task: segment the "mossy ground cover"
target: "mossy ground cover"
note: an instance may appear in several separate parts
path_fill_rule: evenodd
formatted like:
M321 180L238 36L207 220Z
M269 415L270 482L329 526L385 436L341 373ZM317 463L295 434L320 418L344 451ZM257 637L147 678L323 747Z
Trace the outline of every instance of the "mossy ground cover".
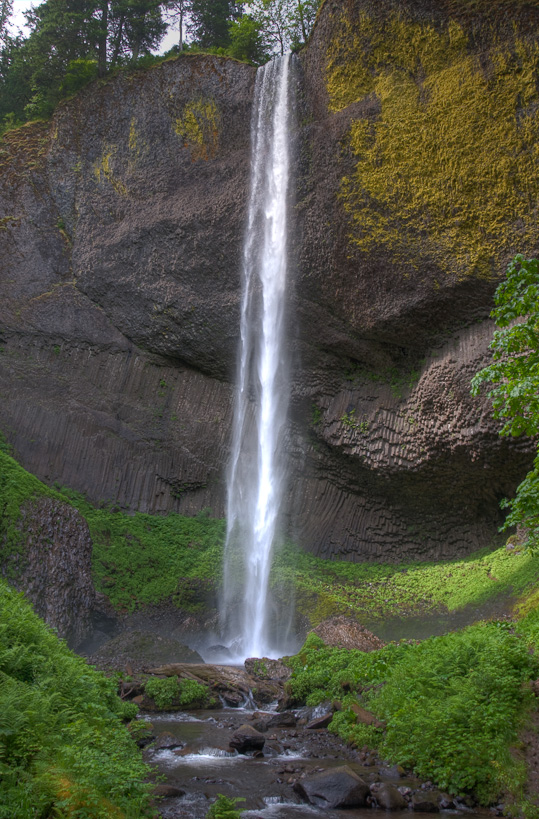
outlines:
M332 614L343 613L374 621L398 615L403 617L464 609L469 606L477 607L491 600L518 597L539 581L539 557L528 552L504 547L491 551L483 550L464 558L441 562L387 565L381 564L357 564L341 561L322 560L288 545L278 557L274 571L275 584L288 583L295 588L299 607L309 618L313 626Z
M213 589L220 581L225 528L224 521L210 517L204 512L193 518L170 513L166 517L140 513L131 515L109 508L96 508L81 496L63 489L63 494L78 508L88 522L94 547L93 556L93 569L96 588L106 594L116 608L130 611L138 606L168 600L182 608L195 610L203 605L189 581L207 581Z
M348 741L377 749L384 758L410 769L454 795L470 792L483 804L495 802L510 781L514 792L522 787L525 776L524 766L516 762L511 753L511 747L517 739L518 731L535 699L527 683L539 674L539 658L529 650L529 634L518 635L507 622L478 623L461 631L415 643L390 644L383 649L369 653L327 647L314 635L310 635L303 649L288 662L294 670L288 688L295 702L313 705L334 697L342 701L342 710L336 712L329 728ZM358 724L352 706L359 703L376 715L382 726Z
M144 781L149 771L142 762L139 751L124 724L124 717L132 717L135 705L122 703L115 693L115 683L87 665L83 659L75 656L35 614L21 596L0 580L0 819L40 819L54 815L61 819L125 819L150 815L148 789Z

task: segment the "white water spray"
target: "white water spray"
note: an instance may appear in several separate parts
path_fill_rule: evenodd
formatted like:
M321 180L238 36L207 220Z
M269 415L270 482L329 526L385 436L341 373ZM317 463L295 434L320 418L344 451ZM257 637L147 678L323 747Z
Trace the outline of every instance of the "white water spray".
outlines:
M241 338L238 381L228 482L227 531L221 616L225 638L234 643L238 657L279 655L280 644L271 645L268 625L271 609L268 586L272 552L275 542L284 487L283 435L288 405L288 373L284 345L287 262L287 198L289 171L289 54L258 69L251 129L251 188L243 260L243 283L240 332Z

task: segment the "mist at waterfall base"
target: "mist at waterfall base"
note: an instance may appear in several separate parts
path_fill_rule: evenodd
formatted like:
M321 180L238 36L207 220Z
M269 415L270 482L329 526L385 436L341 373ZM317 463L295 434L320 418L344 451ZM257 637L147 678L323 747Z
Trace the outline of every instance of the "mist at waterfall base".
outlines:
M243 254L239 360L230 463L228 472L227 531L223 572L223 589L220 602L221 641L228 648L227 661L242 661L247 657L278 657L297 650L297 643L289 638L294 605L275 604L270 591L270 575L272 556L278 543L280 519L286 482L286 466L284 438L289 399L289 368L285 339L288 266L287 255L287 206L290 166L290 79L292 56L285 55L258 69L251 127L251 186Z

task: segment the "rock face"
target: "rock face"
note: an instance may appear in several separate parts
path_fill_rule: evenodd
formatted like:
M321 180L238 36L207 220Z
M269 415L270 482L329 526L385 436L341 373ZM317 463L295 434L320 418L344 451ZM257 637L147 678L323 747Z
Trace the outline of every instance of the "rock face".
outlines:
M537 247L537 226L532 216L539 186L532 145L539 133L533 48L539 29L539 11L520 5L513 27L504 26L503 2L451 2L371 0L326 1L312 37L297 66L300 90L292 299L293 388L288 446L291 464L287 530L302 546L321 556L355 560L451 557L490 543L500 522L499 500L512 493L533 461L529 442L500 440L487 403L469 397L470 376L487 361L492 293L510 257ZM224 472L228 454L239 315L239 276L249 174L250 124L255 69L224 58L191 55L87 89L58 109L51 125L33 124L5 135L0 156L0 394L0 425L26 468L41 478L142 511L224 514Z
M4 572L26 596L39 616L73 647L78 646L92 630L91 615L95 597L91 575L91 563L92 545L87 523L76 509L55 499L43 497L24 505L18 525L22 536L19 552L14 553L4 568Z

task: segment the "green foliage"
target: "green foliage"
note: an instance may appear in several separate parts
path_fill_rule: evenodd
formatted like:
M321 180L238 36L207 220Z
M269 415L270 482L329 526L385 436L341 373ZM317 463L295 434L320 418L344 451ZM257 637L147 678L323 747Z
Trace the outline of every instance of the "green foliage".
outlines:
M106 508L96 509L78 494L64 489L64 493L85 517L89 525L93 543L93 570L97 589L107 595L115 607L131 611L138 606L170 599L173 603L182 606L185 596L183 589L186 580L195 579L217 583L220 579L223 545L225 532L224 521L202 515L192 518L174 514L163 517L141 513L132 515Z
M204 707L208 701L208 689L202 684L194 680L185 679L181 681L180 690L180 697L179 704L184 707L195 708Z
M144 687L145 694L152 698L159 709L166 709L171 707L175 699L179 698L180 690L179 680L175 675L164 679L153 677L149 678Z
M61 95L67 97L73 95L90 82L97 78L98 74L98 64L96 60L90 59L76 59L69 62L67 66L65 75L60 88Z
M186 679L180 680L175 676L164 678L152 677L147 680L144 689L145 693L154 700L156 706L161 710L166 710L174 707L201 708L208 704L208 690L206 686L194 680Z
M289 543L276 555L272 572L272 584L294 588L298 609L308 616L313 627L328 616L339 613L361 615L364 620L386 619L396 615L403 616L459 610L472 605L476 607L492 599L522 592L534 584L539 572L539 557L527 552L502 548L493 551L483 550L468 557L446 561L388 565L330 560L323 560L304 552Z
M205 819L240 819L242 810L237 808L237 803L246 800L239 798L229 798L221 794L218 794L217 798L206 815Z
M488 383L492 385L488 393L493 405L494 417L505 421L499 435L517 436L521 435L536 436L539 432L539 262L535 259L527 259L518 254L508 267L506 279L498 286L495 295L495 308L491 314L500 329L495 332L490 347L493 352L493 363L476 374L472 381L472 394L478 395L483 384ZM519 524L527 529L529 548L539 549L539 451L533 468L517 489L515 500L503 500L502 507L512 509L502 529Z
M527 642L510 633L505 624L487 623L415 644L391 645L369 654L321 646L319 642L308 642L297 655L289 660L294 672L288 684L294 700L312 705L335 696L343 701L343 711L336 714L330 727L347 740L376 747L383 756L414 771L454 794L472 790L483 804L487 804L498 795L508 770L520 775L510 755L510 747L529 702L529 693L523 683L536 677L539 670L539 660L529 653ZM357 724L351 705L358 701L384 722L385 729ZM354 692L343 697L343 685Z
M227 49L227 54L236 59L249 62L255 65L261 65L269 59L269 55L261 23L248 14L244 14L236 21L231 22L229 26L230 43Z
M148 787L144 782L149 772L141 760L139 751L122 721L125 709L115 692L115 684L73 654L34 613L22 597L0 580L0 814L3 819L32 819L43 816L69 816L75 819L105 819L150 815Z
M23 533L20 523L21 507L30 503L33 499L44 496L51 497L62 500L62 496L47 487L31 474L22 469L19 465L8 453L10 449L3 438L0 447L0 496L1 500L0 513L0 557L4 563L8 557L16 553L20 553L23 540Z

